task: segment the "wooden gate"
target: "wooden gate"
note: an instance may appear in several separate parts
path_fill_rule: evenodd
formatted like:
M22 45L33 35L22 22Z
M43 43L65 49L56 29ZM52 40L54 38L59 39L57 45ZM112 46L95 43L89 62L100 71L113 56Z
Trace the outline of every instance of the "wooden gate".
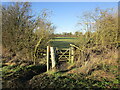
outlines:
M68 49L64 48L60 49L56 48L56 51L57 57L59 61L63 60L70 61L70 48L66 48Z
M52 68L54 68L55 67L57 63L56 62L57 59L59 61L57 62L62 61L69 61L67 62L73 63L74 59L74 47L64 48L60 48L62 49L58 48L47 46L47 72L49 70L50 66L49 67L50 63L49 65L50 61L51 58L52 63Z

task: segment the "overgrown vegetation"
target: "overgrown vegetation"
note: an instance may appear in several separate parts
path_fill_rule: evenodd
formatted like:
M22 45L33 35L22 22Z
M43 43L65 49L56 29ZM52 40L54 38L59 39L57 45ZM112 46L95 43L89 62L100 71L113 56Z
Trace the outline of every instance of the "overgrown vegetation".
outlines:
M19 68L19 69L15 71L17 72L10 76L14 76L12 78L8 78L10 75L4 78L8 79L4 81L4 86L2 87L11 88L26 88L24 87L33 89L40 88L49 88L60 89L64 88L69 89L80 89L78 88L82 89L86 88L86 89L90 88L88 89L97 88L118 88L118 82L119 84L118 80L110 81L109 81L105 79L101 79L101 81L94 79L86 78L86 75L82 74L72 74L56 73L50 73L52 74L47 73L41 74L39 72L37 72L31 71L33 70L37 71L36 70L39 69L40 72L40 68L34 68L36 66L32 67L34 66L31 66L27 67L23 69L24 68ZM33 77L32 75L37 75ZM40 75L38 75L36 74L40 74ZM43 68L42 66L41 69ZM26 70L28 71L25 71ZM22 72L24 73L21 73ZM25 73L26 72L28 73Z
M88 75L86 76L88 77L97 80L101 81L108 80L110 83L111 81L119 83L118 80L119 82L118 64L119 60L118 53L120 51L118 51L120 44L120 42L118 38L119 32L120 34L118 27L118 22L117 11L116 11L113 9L109 9L103 10L99 8L96 8L94 12L91 13L91 12L84 13L84 20L86 20L84 25L87 26L86 33L83 35L79 35L80 39L78 39L79 41L75 44L78 45L79 49L76 50L76 67L78 67L77 69L72 71L73 72L77 72ZM94 22L94 24L90 24L93 22ZM114 56L113 54L114 52Z
M108 9L104 10L97 8L92 12L87 12L83 14L81 21L83 21L77 24L83 25L84 29L87 33L83 33L76 30L75 34L69 33L57 34L53 34L55 28L49 20L49 16L51 12L46 9L42 10L40 15L36 16L32 15L31 8L30 10L31 4L27 2L17 3L11 3L7 6L2 6L2 37L3 41L2 46L3 56L2 54L3 64L2 70L3 74L2 76L3 78L3 88L28 88L32 89L49 88L62 89L60 88L77 89L81 89L88 88L86 89L99 88L119 88L119 80L120 76L118 70L119 59L118 55L120 43L118 36L120 33L118 27L118 19L117 12L113 9ZM53 71L46 72L46 59L45 55L46 51L46 45L54 46L60 48L68 48L71 43L76 45L75 50L75 58L73 64L67 63L61 65L61 69ZM66 68L63 71L62 68Z
M7 6L2 6L2 39L3 50L5 49L8 49L6 51L8 51L9 55L11 52L11 56L8 57L14 56L14 57L18 55L19 57L16 58L20 58L24 60L30 60L34 59L35 61L33 62L37 62L36 61L39 57L44 56L39 52L45 52L46 49L45 48L47 44L47 43L51 38L51 34L53 33L54 29L54 28L51 23L48 19L48 14L49 14L48 10L44 9L46 10L41 11L41 15L36 16L32 14L31 8L31 4L27 2L21 2L23 3L18 2L14 3L13 3ZM3 56L4 55L4 50L3 52Z

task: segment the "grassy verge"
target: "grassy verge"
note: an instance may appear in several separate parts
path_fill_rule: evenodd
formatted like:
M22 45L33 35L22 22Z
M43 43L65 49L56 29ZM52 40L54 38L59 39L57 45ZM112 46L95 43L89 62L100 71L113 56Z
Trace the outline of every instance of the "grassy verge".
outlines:
M25 66L26 67L20 66L11 66L13 65L6 66L5 65L2 69L3 74L2 72L3 84L3 88L12 88L23 87L25 83L31 79L36 75L40 74L44 72L46 72L46 65L41 65L43 64L39 65L35 65L37 66L33 65Z
M101 78L101 81L94 78L87 78L89 77L85 74L76 73L60 72L51 72L53 71L48 72L42 71L45 70L46 66L42 65L35 66L31 65L30 66L22 67L7 66L3 68L3 85L4 83L3 88L29 88L34 89L39 88L37 89L46 88L51 88L60 89L64 88L71 89L82 89L87 88L85 89L101 88L118 88L119 82L118 78L113 81L110 81L104 78ZM10 73L11 72L13 73Z
M94 80L86 78L84 75L78 74L67 74L65 75L57 73L58 74L49 74L51 75L44 74L36 76L35 77L31 79L29 83L32 88L52 88L59 89L64 88L73 89L77 88L76 89L93 88L118 88L118 82L117 80L115 84L115 82L104 81L106 80L102 81Z

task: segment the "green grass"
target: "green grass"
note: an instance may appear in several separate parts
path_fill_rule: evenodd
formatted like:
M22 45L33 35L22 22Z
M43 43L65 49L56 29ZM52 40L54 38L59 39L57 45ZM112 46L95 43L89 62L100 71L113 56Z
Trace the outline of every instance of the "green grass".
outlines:
M47 73L49 72L44 73L40 73L44 66L45 69L45 66L43 65L38 66L30 65L29 66L23 67L16 66L18 67L10 66L6 66L3 68L3 72L6 77L6 79L4 76L3 80L4 84L3 83L3 88L32 88L30 89L37 88L39 89L44 88L42 89L47 88L52 88L59 89L57 88L61 89L66 88L71 90L76 88L79 89L84 89L84 88L88 89L101 88L99 89L106 88L113 88L117 89L119 84L119 80L117 79L113 81L108 81L104 79L105 80L100 81L93 79L86 78L86 75L82 74L76 74L78 73L70 74L68 73L64 74L60 72L56 73L57 72ZM10 71L10 70L14 71L12 72L14 73L6 73Z
M27 78L31 78L35 75L45 72L46 72L46 65L42 64L40 65L29 65L24 67L22 66L4 66L2 69L2 75L3 79L11 79L17 77L18 79L22 78L21 79Z
M50 43L51 45L51 46L59 48L69 48L70 46L70 44L74 44L76 42L77 38L78 37L56 37L52 39Z
M30 80L30 85L28 86L31 86L33 88L52 88L59 89L57 88L61 89L66 88L71 90L76 88L77 89L88 89L101 88L99 89L106 88L118 88L118 81L115 81L116 83L111 82L107 81L101 81L90 79L84 77L86 76L79 74L69 74L65 75L59 74L49 75L51 74L47 75L49 74L40 74L42 75L38 75L33 78ZM39 86L38 84L39 82Z

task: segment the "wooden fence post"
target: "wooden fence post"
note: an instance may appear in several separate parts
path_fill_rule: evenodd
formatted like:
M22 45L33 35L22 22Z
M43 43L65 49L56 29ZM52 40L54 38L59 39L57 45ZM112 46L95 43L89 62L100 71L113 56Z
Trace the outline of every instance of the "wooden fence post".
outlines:
M55 49L52 47L50 47L51 55L52 67L53 69L56 65L55 56Z
M71 62L71 46L69 49L69 62Z
M71 63L75 62L74 61L74 47L71 47Z
M47 72L49 70L50 66L49 67L50 61L50 46L47 46Z

